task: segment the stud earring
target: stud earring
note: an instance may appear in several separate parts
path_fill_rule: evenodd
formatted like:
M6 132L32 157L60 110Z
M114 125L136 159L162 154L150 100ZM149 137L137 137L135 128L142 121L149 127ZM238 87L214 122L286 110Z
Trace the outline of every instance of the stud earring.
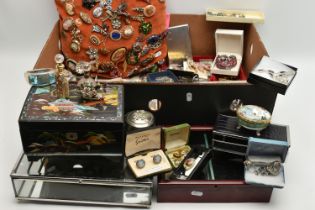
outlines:
M154 154L153 159L154 164L158 164L161 163L162 159L161 155L155 155Z
M142 159L138 160L136 162L136 167L139 169L141 169L145 167L145 161Z

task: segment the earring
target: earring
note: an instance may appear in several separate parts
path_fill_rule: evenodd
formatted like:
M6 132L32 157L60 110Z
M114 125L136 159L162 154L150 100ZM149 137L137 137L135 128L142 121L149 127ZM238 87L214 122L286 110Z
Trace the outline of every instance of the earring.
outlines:
M145 167L145 161L142 159L138 160L136 162L136 167L139 169L141 169Z
M153 159L154 164L158 164L161 163L162 159L161 155L155 155L154 154Z

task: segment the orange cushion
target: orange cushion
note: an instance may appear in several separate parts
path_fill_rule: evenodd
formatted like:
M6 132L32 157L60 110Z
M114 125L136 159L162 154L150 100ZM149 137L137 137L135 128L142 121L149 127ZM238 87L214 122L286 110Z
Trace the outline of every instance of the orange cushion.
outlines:
M83 0L55 0L60 19L60 29L61 49L66 58L70 58L76 61L90 61L89 55L87 53L90 47L98 49L99 59L98 57L99 64L113 64L121 74L115 75L109 74L108 72L104 73L96 72L99 76L108 78L118 76L126 77L130 71L140 64L139 63L135 65L127 64L124 58L118 62L111 62L111 54L118 48L125 47L129 50L132 49L132 46L136 41L140 34L139 29L140 22L136 21L130 20L130 24L134 29L134 33L132 37L128 39L122 39L115 41L108 37L107 38L99 33L92 32L92 28L94 24L102 26L102 22L100 19L93 16L93 10L100 5L98 3L90 10L82 6ZM80 20L80 11L88 14L92 21L92 24L83 23L77 27L80 30L82 39L80 45L80 50L77 54L71 50L70 46L72 42L73 38L71 31L65 31L63 28L64 21L70 18L74 20ZM150 0L150 4L155 6L157 12L151 17L145 17L145 22L152 22L152 32L144 36L146 40L152 34L160 34L166 30L166 6L164 2L159 0ZM133 8L138 7L143 8L149 4L144 0L126 0L128 7L126 11L131 15L137 15L141 14L133 10ZM148 65L156 62L165 58L167 54L167 49L165 40L164 39L160 48L156 49L151 49L149 54L140 58L140 62L149 56L161 50L162 55L150 62ZM102 43L98 46L91 43L90 39L91 35L97 36ZM74 15L69 15L66 10L66 4L74 5ZM112 8L116 9L122 1L118 0L112 0ZM109 26L109 33L113 30L110 20L103 21ZM105 48L108 52L106 55L101 53L101 49ZM119 30L126 24L123 18L121 20L122 26ZM106 12L105 8L101 17L105 17Z

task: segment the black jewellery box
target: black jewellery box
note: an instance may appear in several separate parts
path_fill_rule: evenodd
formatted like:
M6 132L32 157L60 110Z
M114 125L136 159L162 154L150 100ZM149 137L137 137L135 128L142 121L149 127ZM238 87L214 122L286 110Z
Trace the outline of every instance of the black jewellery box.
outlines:
M257 138L255 131L248 130L244 128L237 129L238 123L238 118L233 116L229 116L220 114L217 118L217 120L212 133L212 142L211 142L213 150L243 156L245 157L248 150L248 143L250 138ZM264 140L267 142L271 141L282 142L286 144L290 145L289 134L289 127L285 125L270 124L266 129L261 132L261 136L259 138ZM275 153L274 149L272 149L273 145L269 149L270 153ZM286 152L281 153L286 155Z
M283 95L285 95L286 92L289 87L293 81L297 73L297 68L290 66L274 60L266 56L264 56L261 60L250 73L247 81L250 83L258 85L269 88L270 89Z
M138 207L149 208L151 204L153 184L153 180L148 178L146 179L136 180L126 164L126 159L122 156L95 156L91 155L87 156L65 156L61 157L53 156L39 158L36 160L29 161L26 155L22 154L11 173L11 178L16 199L23 201L31 201L72 204L95 205Z
M26 99L21 113L19 119L20 132L24 151L29 159L35 159L43 156L64 155L101 155L105 153L110 154L118 154L122 155L124 130L123 115L124 117L123 102L123 87L118 85L109 85L104 87L106 94L103 100L95 101L85 101L81 99L81 95L75 85L70 85L70 99L59 99L54 95L55 86L41 87L32 87L29 92Z

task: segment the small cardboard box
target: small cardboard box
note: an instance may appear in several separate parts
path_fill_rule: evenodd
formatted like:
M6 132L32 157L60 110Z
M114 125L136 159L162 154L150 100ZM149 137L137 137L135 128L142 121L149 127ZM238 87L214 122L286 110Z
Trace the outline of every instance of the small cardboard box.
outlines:
M137 178L141 178L161 173L170 171L172 169L171 165L161 147L161 127L152 128L127 134L126 139L125 153L127 160L129 166ZM156 155L160 156L160 163L155 163L153 159ZM138 161L144 161L144 165L141 169L137 165Z
M190 130L190 125L186 123L185 124L181 124L176 126L165 128L163 128L163 133L165 148L165 152L171 163L174 168L177 168L185 158L188 153L189 153L191 149L189 145L188 146Z
M242 30L217 29L215 33L216 53L216 57L212 65L211 72L213 74L225 75L230 76L238 76L240 69L242 61L243 55L244 35L244 31ZM217 67L216 62L218 56L223 56L221 55L231 56L235 56L237 61L236 65L230 69L221 69Z

